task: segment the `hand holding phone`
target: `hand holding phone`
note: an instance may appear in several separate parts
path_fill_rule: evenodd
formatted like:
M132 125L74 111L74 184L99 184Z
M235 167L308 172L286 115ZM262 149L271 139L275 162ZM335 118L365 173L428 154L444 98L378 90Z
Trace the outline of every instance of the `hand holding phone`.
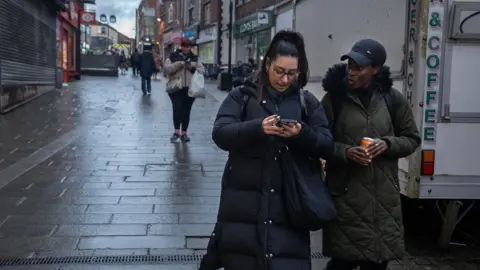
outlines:
M286 138L297 136L300 132L302 128L302 126L297 120L287 119L281 119L276 123L283 128L283 131L281 135L279 136L283 137L287 137Z
M291 119L281 119L277 122L277 126L281 127L282 126L286 126L293 127L296 123L297 125L298 121Z

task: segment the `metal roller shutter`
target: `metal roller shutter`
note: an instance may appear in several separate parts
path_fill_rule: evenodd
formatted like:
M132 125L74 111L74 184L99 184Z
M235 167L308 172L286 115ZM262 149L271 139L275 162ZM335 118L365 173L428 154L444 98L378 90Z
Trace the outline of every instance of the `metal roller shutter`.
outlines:
M56 12L52 5L48 5L39 0L0 0L0 85L53 85L55 81L56 51Z

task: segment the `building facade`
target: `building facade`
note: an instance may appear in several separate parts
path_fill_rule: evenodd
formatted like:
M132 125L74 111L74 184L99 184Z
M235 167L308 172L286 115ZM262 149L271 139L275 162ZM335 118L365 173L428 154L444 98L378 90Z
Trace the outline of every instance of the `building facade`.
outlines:
M183 6L184 0L163 0L163 5L159 8L163 8L165 10L161 14L160 20L164 22L164 28L162 40L163 50L163 61L176 49L180 47L180 41L183 36Z
M111 50L113 45L118 43L118 33L116 29L109 25L97 21L96 25L91 25L91 36L90 51L94 54L102 54L106 52Z
M278 0L252 1L242 1L238 0L236 4L235 13L235 19L233 32L236 45L236 61L247 62L251 57L257 64L262 60L272 36L272 30L275 24L274 17L274 6Z
M199 36L200 20L200 8L201 0L182 0L183 12L183 37L189 39L195 43ZM198 47L191 48L195 54L198 54Z
M0 5L0 35L2 42L0 42L0 112L4 113L42 94L55 88L57 60L59 65L62 65L57 55L62 45L68 46L68 43L63 43L60 36L62 33L60 19L57 15L57 11L67 11L64 1L30 0L1 0Z
M158 31L158 26L156 10L157 6L157 0L141 0L138 7L136 11L136 40L137 48L141 51L143 47L143 42L147 40L148 43L159 44L159 40L156 40L157 35Z
M220 0L219 21L220 24L219 29L218 39L220 43L217 48L218 52L217 51L218 57L218 62L220 65L224 65L228 63L228 56L229 48L232 47L232 62L235 62L236 46L235 39L232 38L232 42L230 45L229 36L229 28L228 30L229 22L229 7L231 0ZM233 6L232 20L235 21L235 2Z
M59 16L60 29L61 59L63 74L63 81L68 82L74 77L78 75L79 71L77 71L77 50L80 49L76 47L77 41L77 32L80 25L80 19L79 15L80 7L80 1L76 0L75 1L71 1L66 4L67 8L67 11L59 13L58 18Z
M218 53L217 53L219 45L219 26L221 26L220 20L220 16L221 0L199 0L200 7L199 8L200 12L199 31L198 37L196 41L198 48L198 53L200 61L208 67L215 65L219 62L220 59Z

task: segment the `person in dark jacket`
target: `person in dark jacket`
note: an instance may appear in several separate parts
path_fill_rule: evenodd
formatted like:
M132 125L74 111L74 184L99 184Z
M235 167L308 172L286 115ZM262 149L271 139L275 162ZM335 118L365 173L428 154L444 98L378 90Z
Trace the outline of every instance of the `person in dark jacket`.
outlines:
M216 226L210 239L207 252L201 263L200 270L210 270L222 268L226 270L311 270L309 231L296 228L290 222L286 212L283 180L287 181L280 164L282 152L288 151L300 171L318 181L322 181L321 166L316 166L320 158L332 152L333 142L323 108L315 96L307 91L301 92L308 79L308 67L303 38L298 32L281 31L276 34L268 48L260 70L242 85L232 90L222 104L219 110L213 127L212 138L218 147L230 153L223 175L221 197ZM297 120L295 124L279 125L279 118ZM301 97L302 93L308 113L308 118L304 118Z
M409 102L403 94L392 88L393 84L388 67L384 65L387 57L385 49L379 42L369 39L357 41L350 53L340 57L342 61L348 60L348 64L338 64L329 69L323 81L323 89L327 92L322 101L327 116L332 125L334 140L334 154L327 162L326 180L338 213L338 218L323 229L324 254L332 258L327 268L329 270L353 270L360 266L360 270L387 270L388 261L399 259L404 255L404 242L401 203L399 190L398 167L398 159L409 156L417 149L421 141ZM362 147L361 141L365 136L374 139L368 148Z
M153 54L152 53L151 47L147 46L145 46L143 52L140 57L139 68L140 68L141 84L142 91L145 96L147 94L151 94L151 78L156 68Z
M135 76L137 76L139 72L139 69L140 55L137 48L135 48L134 53L130 56L132 68L133 74Z

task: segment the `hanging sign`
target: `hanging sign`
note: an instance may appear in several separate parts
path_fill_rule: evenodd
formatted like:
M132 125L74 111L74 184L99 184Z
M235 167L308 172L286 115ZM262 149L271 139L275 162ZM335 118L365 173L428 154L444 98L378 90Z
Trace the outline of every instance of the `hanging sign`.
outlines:
M81 24L86 24L91 25L96 24L96 19L95 21L96 15L96 13L94 12L81 10L80 13L81 14L80 21Z

